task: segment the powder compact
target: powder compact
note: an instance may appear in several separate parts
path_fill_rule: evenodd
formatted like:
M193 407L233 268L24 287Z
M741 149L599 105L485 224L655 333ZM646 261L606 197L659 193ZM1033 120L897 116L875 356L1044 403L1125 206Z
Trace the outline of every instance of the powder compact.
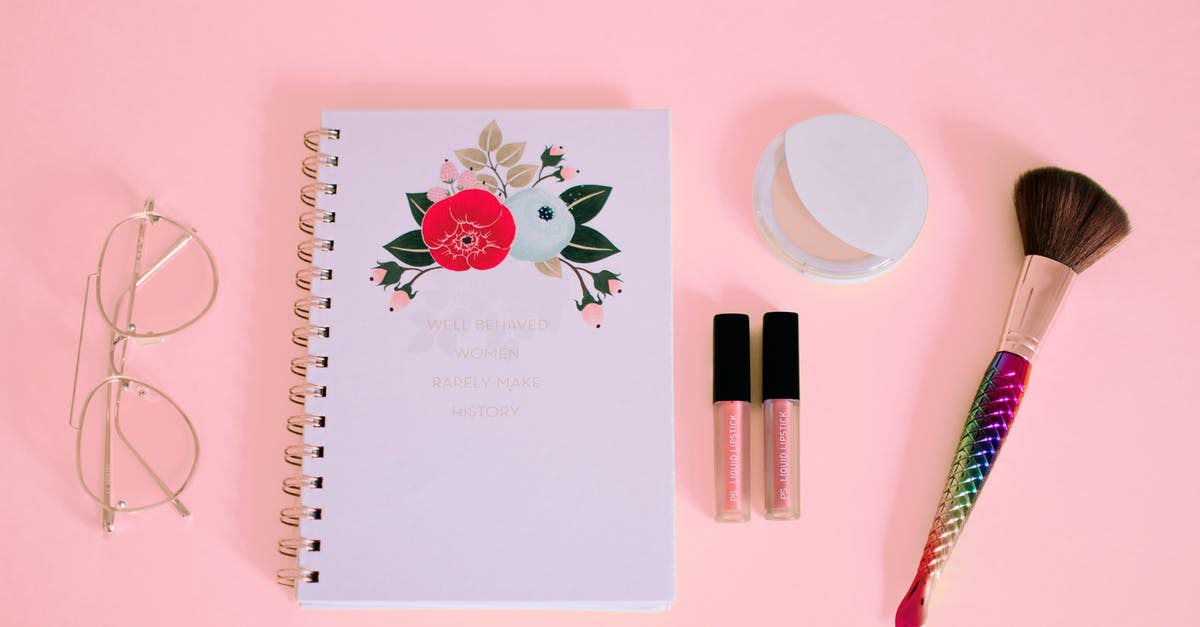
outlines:
M885 126L871 120L849 114L830 114L812 118L794 125L771 142L758 165L754 182L754 210L759 234L778 257L807 276L830 283L855 283L878 277L896 266L912 247L924 223L928 199L926 180L919 160L903 140Z

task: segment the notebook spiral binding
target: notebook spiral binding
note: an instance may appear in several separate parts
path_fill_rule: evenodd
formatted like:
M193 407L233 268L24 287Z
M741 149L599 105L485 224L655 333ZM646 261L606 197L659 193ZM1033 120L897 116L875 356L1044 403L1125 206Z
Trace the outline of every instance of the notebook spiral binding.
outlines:
M299 215L299 229L310 237L297 245L297 257L307 265L296 273L295 284L307 294L294 302L293 312L306 323L293 329L292 340L296 345L308 348L310 338L328 338L330 333L329 327L308 323L312 310L332 308L331 298L311 294L314 282L332 279L332 269L313 266L315 253L333 251L334 241L315 237L317 223L334 223L336 216L334 212L316 208L319 195L333 195L337 193L337 184L318 181L320 167L337 167L339 157L321 152L321 141L340 139L340 130L324 128L305 132L304 145L311 153L302 160L302 173L314 182L303 185L300 191L301 200L309 209ZM324 447L305 442L288 446L284 450L285 461L301 469L300 474L285 477L282 484L283 493L302 498L305 490L319 490L323 488L323 477L304 474L303 467L305 460L324 457ZM300 567L299 562L300 552L316 552L321 550L321 540L299 536L290 536L279 541L278 550L284 556L297 559L296 566L277 570L277 583L294 588L303 583L317 583L320 572ZM305 378L305 382L291 386L288 399L305 408L309 398L320 398L326 396L326 387L307 382L308 369L329 367L328 356L308 354L291 359L290 369L296 375ZM302 520L321 520L323 509L299 504L280 510L280 522L299 529ZM286 427L289 432L304 437L309 430L325 428L325 416L306 412L288 417Z

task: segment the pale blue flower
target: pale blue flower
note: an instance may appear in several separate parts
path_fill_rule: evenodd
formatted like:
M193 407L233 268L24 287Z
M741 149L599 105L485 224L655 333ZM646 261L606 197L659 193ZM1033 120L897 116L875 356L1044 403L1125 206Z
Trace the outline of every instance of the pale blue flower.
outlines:
M541 262L555 257L570 243L575 231L575 219L566 205L559 197L545 191L530 188L513 194L504 203L510 210L516 223L516 233L509 254L513 258L534 262Z

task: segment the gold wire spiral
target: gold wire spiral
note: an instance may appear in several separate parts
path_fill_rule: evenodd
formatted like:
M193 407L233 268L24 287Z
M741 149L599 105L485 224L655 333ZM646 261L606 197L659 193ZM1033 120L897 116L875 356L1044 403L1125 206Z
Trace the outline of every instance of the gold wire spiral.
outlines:
M336 215L334 212L317 209L313 209L301 213L299 217L299 227L302 232L311 235L315 233L315 226L317 222L332 223L336 221Z
M293 310L295 315L301 319L308 320L312 309L329 309L331 304L331 299L327 297L313 296L306 296L295 301Z
M300 475L286 477L282 483L282 489L284 493L298 498L301 494L302 489L319 489L323 487L323 478L319 476Z
M315 445L303 444L295 444L287 446L284 451L285 461L295 466L302 466L305 458L320 458L324 457L324 447Z
M312 367L321 368L325 368L328 364L328 360L327 356L323 356L307 354L292 359L291 364L291 371L298 376L306 377L308 368Z
M312 263L314 252L328 252L333 250L333 244L332 240L327 240L313 237L313 238L304 240L299 243L297 247L297 255L300 260L306 263Z
M302 582L313 583L317 582L319 573L316 571L295 567L297 568L286 568L277 570L277 583L289 587L295 587Z
M311 290L312 283L317 280L331 280L333 275L332 269L313 266L308 266L296 272L296 285L304 290Z
M293 337L293 343L302 347L309 347L309 338L328 338L330 330L327 326L307 325L294 328L292 333ZM293 373L296 369L296 361L294 358L293 363ZM300 376L306 376L306 368L305 373ZM309 358L316 357L309 355Z
M325 425L325 417L321 415L305 414L290 415L287 421L287 430L291 433L302 436L304 436L307 428L323 428Z
M278 544L279 552L284 555L290 557L297 557L300 551L308 551L315 552L320 551L320 540L301 537L293 537L280 540Z
M322 516L322 509L302 505L284 508L280 512L280 518L281 522L289 526L298 527L301 520L320 520Z
M332 280L332 269L312 265L317 255L333 251L334 240L316 237L317 224L335 223L336 213L317 207L319 197L337 194L337 184L318 180L321 168L338 166L338 156L322 151L322 144L341 137L340 130L323 128L305 132L304 145L311 153L302 160L301 170L312 182L304 184L300 191L301 200L309 209L300 214L298 222L300 230L311 237L300 242L297 247L297 257L307 265L296 273L295 284L308 294L294 302L293 311L298 318L308 321L313 310L331 309L331 298L311 293L315 282ZM300 553L321 551L320 539L295 536L279 540L278 549L281 554L298 560L296 566L277 570L277 583L294 588L303 583L317 583L320 572L300 566ZM307 354L291 359L291 371L306 380L289 388L289 401L306 407L310 399L326 397L326 387L306 381L310 368L328 368L328 356ZM287 446L284 451L285 461L303 469L306 460L324 458L325 446L303 442ZM284 478L282 485L283 491L290 496L301 497L304 490L323 489L323 477L303 473ZM325 428L325 416L307 412L289 416L285 425L290 433L305 437L310 429ZM280 522L298 528L303 520L321 520L322 509L300 504L280 510ZM328 338L331 331L328 326L305 324L292 330L293 343L309 349L311 338Z

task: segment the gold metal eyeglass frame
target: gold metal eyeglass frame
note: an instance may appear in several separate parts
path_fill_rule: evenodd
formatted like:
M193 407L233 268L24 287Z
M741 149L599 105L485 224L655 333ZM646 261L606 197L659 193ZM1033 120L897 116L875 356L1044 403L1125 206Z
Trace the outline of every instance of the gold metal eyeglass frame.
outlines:
M146 382L124 374L129 339L144 343L160 342L192 325L210 310L216 297L218 278L215 260L210 250L193 229L172 218L156 213L154 199L147 198L143 211L122 219L112 227L105 238L96 270L86 276L70 411L67 423L76 431L75 460L77 478L86 493L102 510L101 524L106 533L114 530L116 512L133 513L147 510L169 502L180 516L186 518L191 513L178 497L194 477L199 458L199 443L193 423L177 402L161 390ZM212 292L201 310L183 323L164 331L138 330L132 322L136 291L189 245L197 245L204 254L212 275ZM120 416L122 397L126 391L142 397L150 395L166 400L182 419L190 434L192 445L192 463L187 475L177 488L172 489L151 466L122 430ZM75 408L79 384L79 373L90 293L95 282L96 305L109 331L108 344L107 375L98 382L85 397L76 420ZM112 436L114 429L121 442L162 493L164 497L145 505L128 507L124 501L114 503L111 486ZM110 314L103 303L101 286L104 264L114 235L122 226L131 221L139 221L129 286L117 296ZM103 449L102 494L97 496L84 478L83 461L83 422L90 404L102 389L106 405ZM143 265L147 229L161 221L180 230L180 235L161 257Z

